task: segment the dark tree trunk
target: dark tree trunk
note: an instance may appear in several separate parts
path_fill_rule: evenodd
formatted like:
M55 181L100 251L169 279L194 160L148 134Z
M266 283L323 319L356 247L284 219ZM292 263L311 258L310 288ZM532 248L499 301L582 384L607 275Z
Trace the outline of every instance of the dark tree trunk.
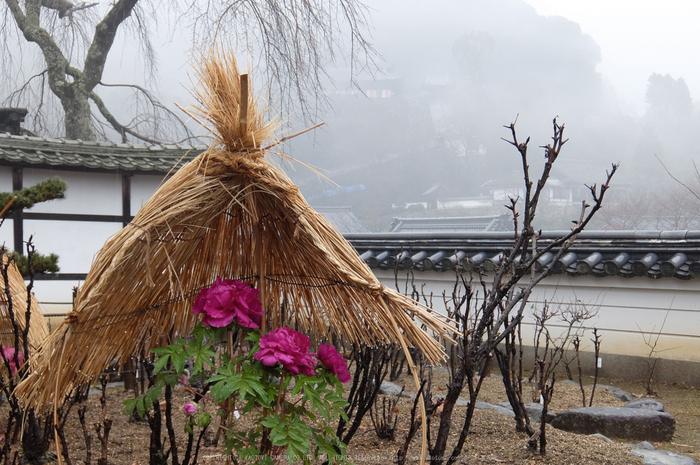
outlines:
M507 397L515 415L516 431L521 432L527 432L528 436L534 434L534 430L531 425L529 417L522 398L521 384L521 380L514 372L513 367L513 352L507 343L505 352L495 348L494 352L502 375L502 379ZM516 375L519 378L514 382Z
M163 449L161 434L161 412L159 402L153 402L153 414L148 419L151 430L151 434L149 450L149 465L167 465L167 457Z
M460 394L464 387L467 369L465 365L461 365L457 370L452 381L448 386L448 390L444 401L442 405L442 409L435 445L430 450L431 459L430 460L431 465L439 465L445 461L444 453L446 448L451 426L451 419L455 404Z
M33 410L30 410L27 416L27 423L24 429L24 433L22 439L23 460L28 464L40 464L45 463L48 450L44 445L44 439L42 429L36 416Z

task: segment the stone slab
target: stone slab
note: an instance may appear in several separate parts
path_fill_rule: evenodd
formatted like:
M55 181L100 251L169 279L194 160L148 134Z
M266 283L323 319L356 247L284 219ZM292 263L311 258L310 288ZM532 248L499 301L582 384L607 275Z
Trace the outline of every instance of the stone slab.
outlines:
M558 414L551 423L555 428L582 434L589 434L599 433L609 437L657 442L670 441L675 431L675 418L669 413L642 409L619 407L587 407L563 411Z

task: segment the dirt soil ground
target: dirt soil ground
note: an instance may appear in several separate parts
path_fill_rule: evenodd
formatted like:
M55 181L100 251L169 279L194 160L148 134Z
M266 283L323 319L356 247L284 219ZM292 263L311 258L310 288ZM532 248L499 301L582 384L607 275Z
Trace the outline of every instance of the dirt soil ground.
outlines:
M477 409L470 430L468 439L457 463L558 464L641 464L641 460L631 455L628 447L620 442L607 443L591 437L564 432L548 427L548 452L545 457L527 451L525 447L527 436L515 432L513 418L489 410ZM122 413L123 401L132 395L121 388L112 388L107 391L108 416L113 420L107 451L108 464L147 465L150 429L144 421L133 421ZM699 459L700 445L700 395L695 387L659 385L657 389L658 398L677 419L676 434L672 442L654 444L658 448L670 450ZM396 406L399 414L395 441L379 440L368 414L348 448L348 454L355 463L394 463L397 450L402 446L408 430L412 401L403 397ZM74 406L67 423L66 432L72 464L88 463L86 440ZM88 400L87 423L91 444L89 461L94 464L101 456L100 443L97 438L95 426L103 422L98 395L91 395ZM551 409L556 412L581 406L581 394L577 385L557 383ZM179 389L174 393L175 429L178 436L180 462L183 458L186 438L183 428L185 417L181 407L191 398L191 394ZM495 404L506 399L501 379L489 376L485 380L479 400ZM198 463L223 463L221 448L208 446L201 448ZM593 405L621 405L625 404L606 390L597 388ZM433 376L432 394L444 394L448 380L446 372L435 371ZM410 445L407 463L417 464L420 456L420 432ZM641 395L643 389L639 383L602 380L607 384L614 384L634 394ZM466 409L458 406L453 419L452 440L456 440ZM411 378L404 377L394 382L405 387L407 392L416 391ZM215 428L211 427L207 439L214 437ZM244 416L239 422L250 422ZM453 450L450 442L448 451ZM164 428L164 440L167 445Z

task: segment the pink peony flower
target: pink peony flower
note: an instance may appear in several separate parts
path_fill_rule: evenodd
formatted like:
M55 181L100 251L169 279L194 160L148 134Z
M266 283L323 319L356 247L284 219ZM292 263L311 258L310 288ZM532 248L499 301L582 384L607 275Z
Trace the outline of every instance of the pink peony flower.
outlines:
M196 413L197 411L197 406L195 403L191 402L187 402L184 406L183 408L184 412L188 415L192 415Z
M203 313L202 322L207 325L215 327L224 327L228 325L235 319L242 326L249 328L260 328L263 314L262 304L258 299L259 290L252 288L245 283L235 280L223 280L218 276L214 283L208 288L201 290L196 299L193 308L195 314Z
M339 380L343 383L351 382L351 376L348 369L347 364L343 357L337 352L335 347L325 344L320 344L316 357L328 370L330 372L338 376Z
M11 347L0 346L2 348L3 366L5 359L9 363L12 377L17 373L18 368L15 363L15 348ZM24 356L21 351L17 353L17 358L20 365L24 362Z
M287 327L282 327L261 336L259 342L260 350L255 353L254 358L260 361L267 366L273 366L279 362L290 374L294 375L302 373L308 376L313 376L316 362L312 359L313 353L307 353L310 346L310 341L308 337Z

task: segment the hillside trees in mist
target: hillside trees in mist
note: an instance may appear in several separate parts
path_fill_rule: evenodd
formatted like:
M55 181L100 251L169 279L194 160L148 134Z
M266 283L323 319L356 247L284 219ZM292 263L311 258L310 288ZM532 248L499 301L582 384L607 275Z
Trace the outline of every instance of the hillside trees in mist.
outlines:
M491 178L503 175L511 171L512 167L503 162L508 153L501 140L502 122L520 116L520 121L534 138L546 137L536 123L548 120L553 115L560 115L577 134L600 114L604 96L602 78L595 69L600 60L600 49L590 37L582 33L578 25L562 18L521 13L516 19L512 13L504 12L504 16L511 17L502 22L482 23L490 26L488 30L473 29L465 31L452 44L453 61L455 65L454 89L447 99L451 119L443 130L448 138L462 141L467 147L467 162L470 167L470 184L478 185ZM472 188L471 195L477 194Z
M362 102L348 114L343 107L327 120L326 136L318 136L318 146L296 151L300 157L313 156L314 164L329 170L329 177L343 186L367 181L365 191L324 199L328 204L351 205L356 209L371 205L386 205L423 201L422 193L439 182L446 196L479 196L482 183L509 174L515 168L513 157L502 140L503 123L517 118L520 129L537 141L548 142L545 122L556 115L566 123L570 141L560 167L579 185L612 159L622 165L614 191L624 191L639 183L651 184L663 177L656 154L666 160L700 160L700 149L686 143L693 128L700 129L697 113L693 113L692 98L682 80L659 75L650 81L647 114L642 117L632 114L597 69L601 59L600 46L575 23L560 17L542 17L522 0L440 0L415 4L395 15L377 15L375 41L392 76L402 79L401 100L405 103L395 115L386 114L385 101L358 96L345 98ZM540 219L543 226L567 227L568 215L557 206L543 205ZM401 157L380 166L368 163L362 168L370 153L397 154ZM491 211L471 209L454 215L502 214L502 207L496 204ZM400 0L386 0L388 10L402 8ZM340 174L347 165L360 167L350 175ZM427 215L439 215L447 212L423 212ZM681 224L683 220L669 220L669 224ZM364 90L372 84L363 83Z
M618 157L636 134L626 121L620 120L616 101L609 102L610 93L596 68L600 60L600 49L591 37L583 33L577 24L562 18L540 16L521 0L495 0L488 2L470 1L440 1L416 4L390 24L378 23L375 43L386 61L386 70L402 80L401 93L389 99L344 95L345 103L335 102L333 113L326 118L325 135L315 135L317 144L295 142L295 155L327 170L330 178L341 185L364 183L367 190L323 200L328 203L364 208L364 202L386 205L425 201L421 193L438 184L446 197L480 196L483 182L509 173L514 168L512 155L502 140L504 123L518 118L518 125L535 140L548 141L547 123L556 114L567 123L571 137L569 157L582 159L594 173L596 160L607 165L612 152ZM379 166L367 162L370 153L397 155L396 159ZM395 114L387 113L387 102L402 101ZM312 189L303 185L304 193L317 193L322 187L318 184ZM400 2L390 2L386 9L401 8ZM363 81L361 88L367 90L376 84ZM345 167L358 167L350 176ZM610 130L608 122L619 122Z
M364 189L349 192L335 191L332 196L325 196L323 191L336 189L333 184L319 180L317 175L305 169L289 171L290 176L302 189L306 197L315 205L350 205L369 227L383 229L374 219L384 214L390 223L390 205L394 202L404 202L419 196L448 171L454 172L454 166L444 166L443 159L437 156L436 150L440 150L429 108L423 99L403 95L400 84L395 85L392 94L382 99L381 89L387 87L387 81L379 80L373 83L362 83L363 90L377 90L376 97L370 97L368 92L364 95L336 95L332 97L333 111L326 115L324 126L308 137L295 140L290 154L320 169L321 173L340 186L364 185Z
M675 79L668 74L664 75L653 73L649 78L645 98L646 102L649 106L648 114L652 118L659 121L665 121L671 124L675 124L687 121L692 117L693 111L693 102L687 85L682 77Z
M690 190L680 184L675 183L668 177L667 179L658 179L655 185L634 185L611 192L610 201L594 222L592 226L598 229L615 230L696 230L700 229L700 201L696 195L700 195L700 182L698 178L690 179L684 179L683 182Z
M365 37L367 29L367 10L358 0L343 0L332 2L294 0L290 1L209 2L198 0L159 2L144 0L118 0L112 3L74 3L69 0L6 0L0 23L2 74L2 87L14 89L3 104L11 106L27 106L33 129L46 135L57 135L60 131L69 139L95 140L99 136L106 138L115 131L122 141L135 138L151 142L184 138L192 136L182 120L157 100L156 93L139 85L105 82L104 69L114 44L120 41L137 40L138 46L130 46L131 61L140 61L148 82L155 84L157 72L157 52L152 40L162 22L173 35L188 36L195 51L203 51L221 41L233 45L240 53L257 54L258 66L270 84L273 99L281 100L307 114L316 112L323 103L323 81L326 76L324 67L346 46L351 52L347 59L354 77L361 69L373 68L374 51ZM127 122L119 121L100 95L106 86L118 86L125 91L123 99L133 98L133 118Z
M648 140L641 144L636 154L636 160L643 172L656 174L661 166L657 159L661 159L668 167L674 170L688 170L690 160L700 158L700 152L695 141L697 131L700 127L700 121L694 113L693 101L687 85L682 77L675 78L668 74L662 75L654 72L648 79L647 88L645 98L647 105L647 110L640 122L643 132L640 136L640 140Z

